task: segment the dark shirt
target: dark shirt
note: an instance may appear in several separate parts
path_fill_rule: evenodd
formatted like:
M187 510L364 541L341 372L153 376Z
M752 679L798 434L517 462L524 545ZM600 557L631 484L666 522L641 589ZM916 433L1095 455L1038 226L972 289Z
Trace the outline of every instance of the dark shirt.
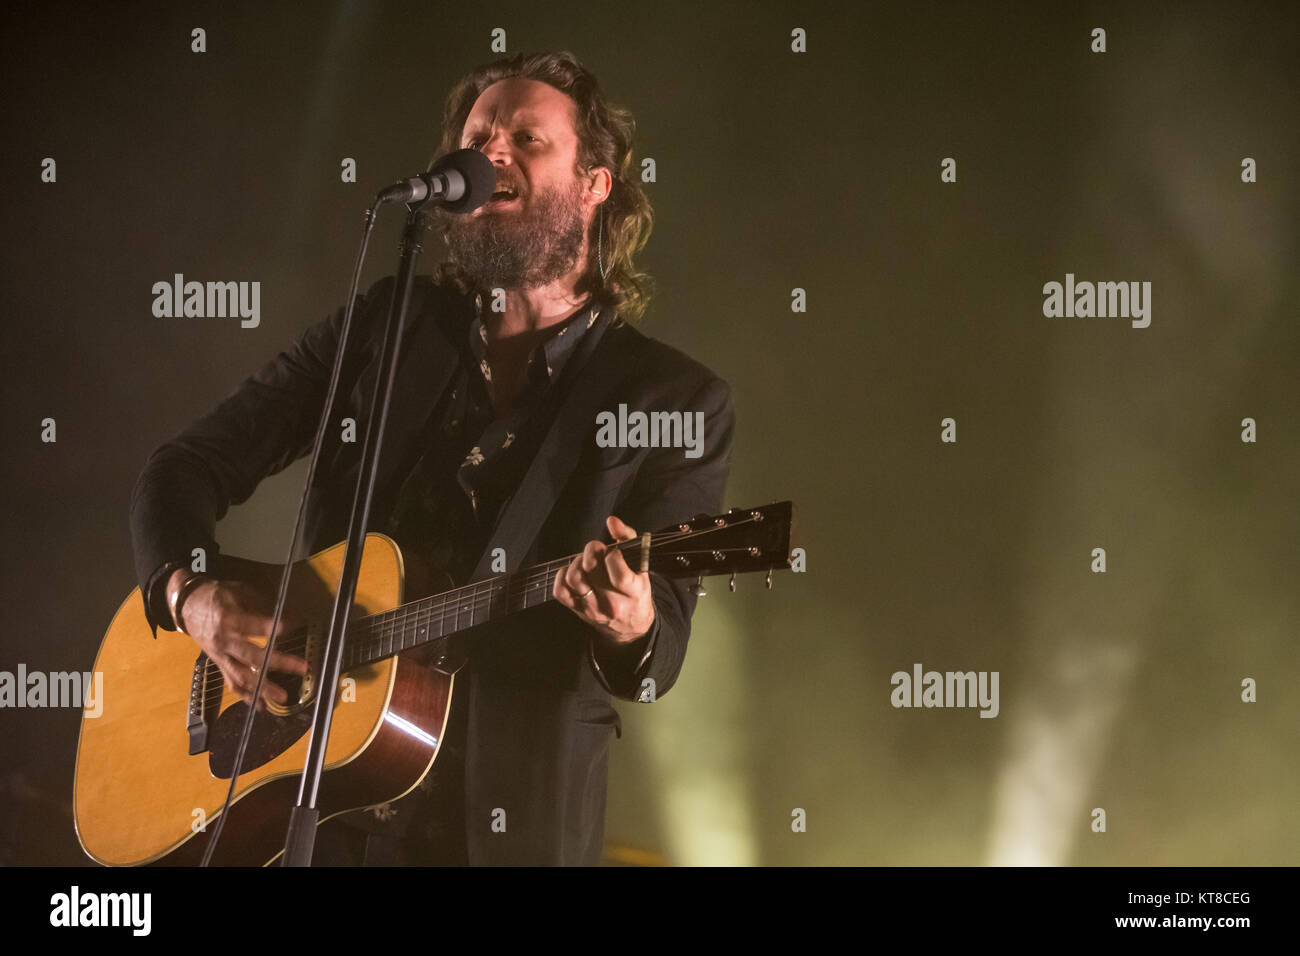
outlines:
M530 355L525 382L510 409L499 419L494 413L482 295L477 297L475 316L461 342L461 360L446 389L430 414L420 446L424 451L398 490L391 512L381 529L393 537L404 551L416 552L457 585L468 583L504 504L517 488L553 420L568 384L562 375L584 337L602 335L610 320L590 302L555 326L555 331ZM348 822L372 834L366 862L379 858L405 863L463 863L464 845L464 747L470 680L457 675L448 725L433 768L415 791L400 800L348 815ZM520 556L508 556L514 566Z
M498 420L493 412L491 370L487 360L487 336L481 313L482 301L480 296L461 352L461 361L441 401L430 416L421 446L426 449L399 490L386 530L400 543L416 549L436 567L448 572L458 586L467 582L504 504L520 482L554 416L561 394L557 388L564 370L584 336L598 336L605 330L600 310L588 303L556 326L556 331L535 349L528 362L525 384L508 412Z

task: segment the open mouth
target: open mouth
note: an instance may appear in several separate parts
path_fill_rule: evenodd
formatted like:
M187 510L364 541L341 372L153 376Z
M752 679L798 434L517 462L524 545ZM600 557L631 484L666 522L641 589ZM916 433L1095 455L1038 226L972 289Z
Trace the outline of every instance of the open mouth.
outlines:
M506 187L494 193L489 201L488 205L502 206L515 201L519 198L517 191L511 187Z

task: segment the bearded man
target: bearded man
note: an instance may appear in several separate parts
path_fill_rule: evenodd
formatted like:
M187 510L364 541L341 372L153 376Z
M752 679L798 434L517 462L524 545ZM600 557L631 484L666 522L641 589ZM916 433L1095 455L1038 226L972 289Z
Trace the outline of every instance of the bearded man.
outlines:
M622 727L610 699L650 700L670 690L683 664L696 599L687 582L631 569L613 544L722 507L735 419L728 385L703 365L637 331L651 288L633 262L652 228L651 206L631 173L632 117L606 101L595 77L568 52L510 57L473 70L447 96L439 154L472 147L491 159L498 178L492 201L466 215L435 212L448 260L415 282L372 509L378 529L459 585L488 577L498 550L514 569L580 552L549 584L556 600L471 631L437 760L418 788L395 802L334 817L319 829L315 862L340 864L598 864L602 851L609 746ZM250 700L262 651L254 641L270 630L267 596L215 573L196 575L188 562L195 547L216 555L215 523L261 481L311 450L345 311L341 307L245 382L218 406L152 454L137 483L130 512L137 568L151 625L189 634L218 666L227 685ZM678 447L598 447L593 420L575 417L594 400L600 409L632 408L704 416L703 454L688 459ZM310 490L305 539L313 551L343 539L361 455L355 443L335 442L322 451L319 487ZM365 418L394 277L377 282L355 305L353 347L340 384L341 417ZM281 652L270 663L278 673L303 671L303 661ZM285 690L267 680L265 698L283 703Z

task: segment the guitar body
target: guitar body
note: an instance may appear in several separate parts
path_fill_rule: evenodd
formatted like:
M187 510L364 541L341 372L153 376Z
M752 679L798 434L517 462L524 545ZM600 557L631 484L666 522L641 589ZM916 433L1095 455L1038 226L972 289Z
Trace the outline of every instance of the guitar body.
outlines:
M208 685L206 751L191 755L190 710L195 700L197 644L186 635L162 631L153 639L138 587L120 606L105 635L93 668L104 675L99 717L83 712L74 781L74 822L83 850L102 865L198 864L226 797L234 751L247 708L224 684ZM428 665L428 647L345 671L337 694L318 805L322 822L345 811L393 801L414 789L433 766L450 709L454 674ZM313 706L311 701L273 713L260 712L213 864L264 865L278 860L307 752ZM366 537L353 611L355 618L399 607L404 602L409 568L394 540L374 532ZM288 602L294 622L310 620L322 646L346 546L339 544L298 563L293 574ZM222 577L242 577L275 594L281 566L223 558ZM280 649L300 654L287 633L281 638ZM416 575L428 586L433 575L421 567Z
M190 637L164 631L154 640L138 588L119 607L104 638L93 669L102 676L102 698L83 712L74 781L74 818L80 844L91 858L105 865L197 864L223 806L247 709ZM474 628L552 601L551 582L576 554L454 588L445 575L406 555L384 534L366 536L338 688L319 799L320 822L351 810L392 802L415 788L434 765L449 716L454 676L465 660L464 643ZM279 857L306 756L323 651L345 549L341 543L294 565L277 650L308 659L308 676L276 679L290 692L290 704L258 713L233 804L212 862L229 865L266 865ZM691 519L617 544L634 568L676 578L767 571L789 567L793 504L786 501ZM243 580L264 596L277 594L282 566L216 556L211 570L222 580Z

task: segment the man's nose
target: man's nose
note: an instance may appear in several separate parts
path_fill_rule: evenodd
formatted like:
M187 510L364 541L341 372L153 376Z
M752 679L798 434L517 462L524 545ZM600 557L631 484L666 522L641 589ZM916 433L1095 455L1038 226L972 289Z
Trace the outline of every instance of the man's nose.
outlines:
M479 148L494 164L506 162L512 158L509 139L504 130L496 130L489 135L487 139Z

